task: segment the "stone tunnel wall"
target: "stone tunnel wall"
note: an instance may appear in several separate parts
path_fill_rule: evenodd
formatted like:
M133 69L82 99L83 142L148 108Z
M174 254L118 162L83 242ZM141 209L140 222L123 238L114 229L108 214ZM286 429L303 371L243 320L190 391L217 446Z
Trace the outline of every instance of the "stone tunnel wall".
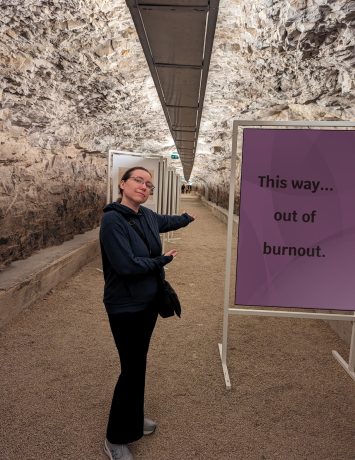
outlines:
M61 243L98 225L106 197L106 160L83 153L75 149L64 149L60 152L35 149L22 140L14 138L10 140L0 136L0 149L1 153L0 168L0 270L12 261L25 258L40 249Z
M104 156L110 148L167 155L174 148L125 0L10 0L1 4L0 15L0 229L0 266L29 255L40 248L59 243L97 225L105 199L106 163ZM353 0L256 0L230 0L221 2L200 131L200 140L193 174L201 185L208 188L208 198L227 209L228 197L232 125L232 119L335 119L354 120L355 6Z
M204 128L200 134L200 144L197 153L194 175L201 187L208 182L208 198L225 208L225 189L229 187L229 168L228 159L231 155L232 119L279 120L355 120L355 2L351 0L259 0L251 2L247 0L232 0L227 2L221 1L209 78L214 83L207 86L202 122ZM239 177L240 155L239 150L237 172ZM236 188L238 194L239 178Z
M124 45L135 29L121 17L124 6L108 0L93 1L89 0L50 0L12 0L1 5L0 12L0 252L0 270L12 261L25 258L39 249L58 244L98 225L106 197L106 156L109 147L118 145L118 136L125 130L116 128L122 120L120 104L126 103L130 106L124 87L124 76L117 71L119 47Z
M205 185L200 182L197 182L194 187L194 189L197 193L199 195L216 204L216 205L228 210L229 204L229 185L225 183L220 183L220 182L213 184ZM240 198L239 193L236 193L234 203L234 214L239 215Z

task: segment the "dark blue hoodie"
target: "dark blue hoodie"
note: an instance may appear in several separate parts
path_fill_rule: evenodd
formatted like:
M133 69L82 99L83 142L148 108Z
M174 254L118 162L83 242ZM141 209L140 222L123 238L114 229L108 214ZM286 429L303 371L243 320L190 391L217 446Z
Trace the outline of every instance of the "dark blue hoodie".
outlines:
M100 235L100 242L105 283L104 294L104 303L109 314L132 311L137 311L145 308L156 297L158 286L158 277L164 272L163 267L172 260L172 256L161 255L162 248L159 234L181 228L189 224L194 219L186 213L179 216L160 215L141 205L138 213L121 204L114 202L104 208L104 214L101 222ZM143 232L150 249L130 223L132 221Z

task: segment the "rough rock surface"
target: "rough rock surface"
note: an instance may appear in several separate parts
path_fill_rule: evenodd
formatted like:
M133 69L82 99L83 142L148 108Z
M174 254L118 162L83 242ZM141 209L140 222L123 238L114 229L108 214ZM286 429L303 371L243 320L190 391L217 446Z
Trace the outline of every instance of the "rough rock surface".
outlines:
M253 2L235 0L221 3L202 120L200 142L194 174L209 185L209 197L222 196L229 185L232 119L283 120L355 120L355 5L353 1L343 0L292 0L284 1L260 0ZM218 204L228 207L225 199L220 199Z
M123 0L1 0L0 23L0 197L0 264L26 256L34 250L61 241L96 225L105 195L106 165L105 156L109 148L168 155L175 149L127 7ZM210 198L222 205L226 204L229 177L231 120L235 118L302 119L354 119L355 6L353 0L299 0L273 1L221 0L216 35L193 175L200 185L207 185Z
M75 149L66 148L61 151L39 149L29 145L22 139L8 138L0 133L1 144L0 211L1 232L0 237L0 269L13 260L25 258L36 250L66 241L74 236L98 225L105 198L104 190L106 170L101 158L79 152Z

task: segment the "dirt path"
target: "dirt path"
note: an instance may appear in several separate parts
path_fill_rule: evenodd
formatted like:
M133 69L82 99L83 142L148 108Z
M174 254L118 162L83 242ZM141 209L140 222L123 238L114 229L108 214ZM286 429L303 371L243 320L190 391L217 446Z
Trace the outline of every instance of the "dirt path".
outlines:
M330 355L333 348L347 358L348 348L325 323L319 321L246 317L231 319L229 331L229 370L233 389L226 392L217 345L221 339L226 225L220 222L201 203L190 201L188 208L200 217L193 225L176 233L181 239L167 246L179 249L179 255L169 267L168 276L180 294L184 310L182 319L160 319L154 335L149 357L147 381L146 414L159 422L157 433L130 446L137 459L152 460L212 459L225 460L355 460L355 384ZM118 359L101 300L103 283L99 260L95 260L45 298L17 317L0 335L1 396L0 417L0 458L6 460L35 460L50 459L91 460L104 459L102 445L111 397L118 371Z

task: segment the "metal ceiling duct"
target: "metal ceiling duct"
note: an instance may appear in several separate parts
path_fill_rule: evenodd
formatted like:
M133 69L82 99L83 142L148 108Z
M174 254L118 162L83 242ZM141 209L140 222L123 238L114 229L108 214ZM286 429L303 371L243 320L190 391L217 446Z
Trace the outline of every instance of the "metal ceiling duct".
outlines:
M143 49L168 123L173 138L182 163L185 179L189 180L194 161L212 48L218 12L219 0L125 0L129 8Z

